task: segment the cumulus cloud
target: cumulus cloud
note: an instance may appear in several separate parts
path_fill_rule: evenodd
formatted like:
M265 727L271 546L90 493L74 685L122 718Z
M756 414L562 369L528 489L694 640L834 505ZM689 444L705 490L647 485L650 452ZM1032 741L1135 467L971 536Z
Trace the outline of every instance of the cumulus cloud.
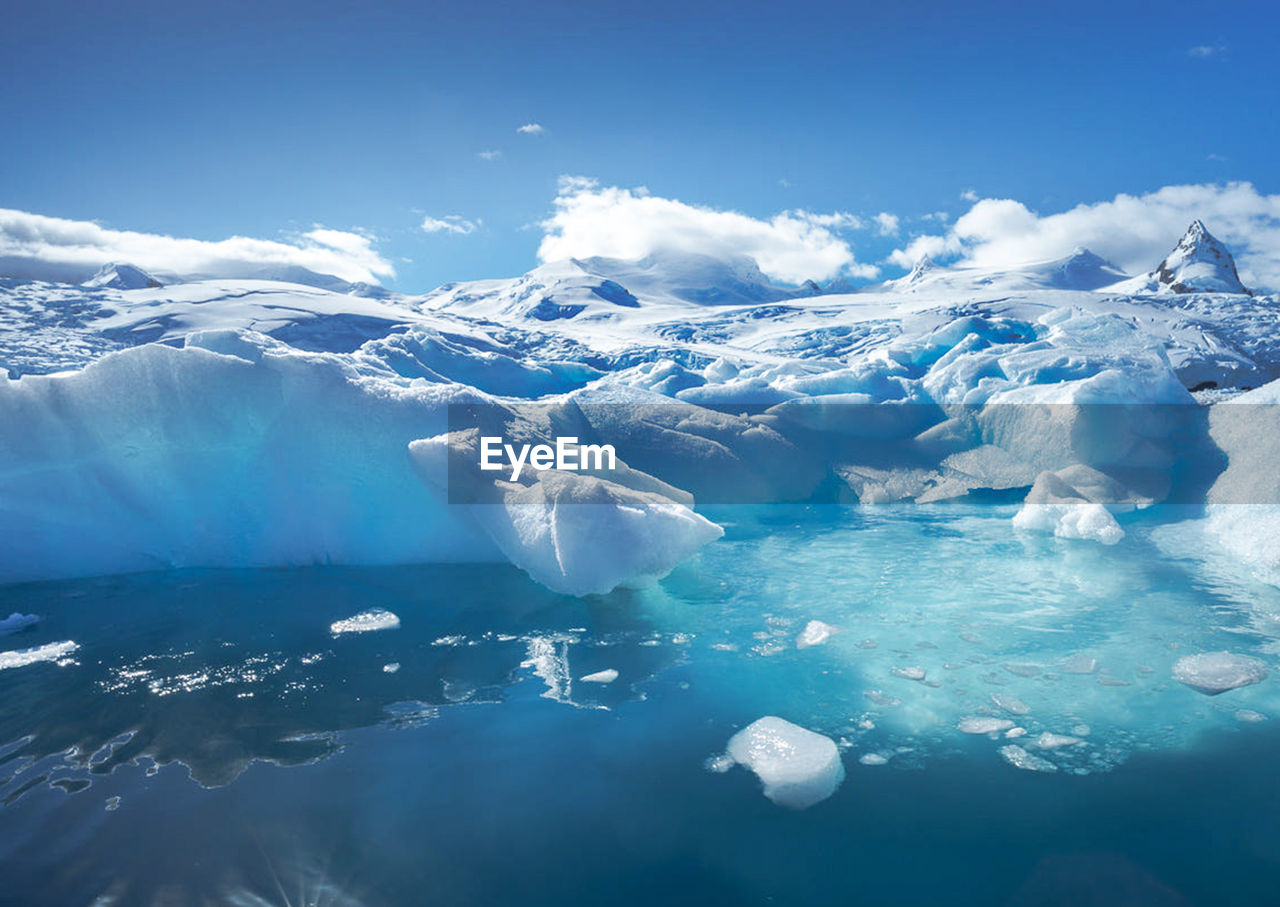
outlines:
M496 160L502 157L502 152L499 150L484 150L477 152L477 157L489 161Z
M885 236L890 236L895 235L899 232L900 224L900 220L898 216L887 212L881 212L874 217L880 235Z
M449 215L439 218L426 215L421 224L421 230L430 233L445 232L460 235L466 235L475 231L479 227L479 222L469 220L457 215Z
M288 269L299 268L348 280L373 283L396 274L392 265L374 248L373 239L364 234L317 227L288 241L265 240L239 236L211 241L111 229L93 222L51 217L10 209L0 209L0 274L27 279L82 282L102 266L112 262L133 264L164 278L236 278L288 273Z
M784 211L765 221L732 211L715 210L649 194L647 190L606 187L583 177L562 178L553 214L540 225L545 232L537 253L541 261L597 256L636 259L666 249L720 257L750 256L764 273L775 280L797 284L807 279L823 280L842 273L858 277L874 277L878 268L856 262L851 248L835 231L860 227L862 221L848 213L817 214L801 210Z
M943 234L918 236L889 257L892 262L907 268L924 253L934 257L957 257L961 264L997 268L1056 258L1069 254L1075 246L1085 246L1134 274L1150 271L1178 240L1191 221L1198 218L1232 250L1245 284L1268 289L1280 288L1280 195L1264 195L1248 182L1170 186L1142 195L1121 194L1108 201L1080 205L1061 213L1042 215L1013 199L980 199Z
M522 134L537 135L544 134L546 130L542 125L535 122L531 122L518 127L515 132Z

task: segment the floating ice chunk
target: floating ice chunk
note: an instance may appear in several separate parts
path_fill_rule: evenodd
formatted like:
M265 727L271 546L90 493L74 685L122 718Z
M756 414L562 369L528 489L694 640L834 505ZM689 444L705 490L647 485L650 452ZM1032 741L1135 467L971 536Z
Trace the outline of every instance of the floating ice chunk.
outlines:
M794 809L804 809L830 797L844 779L844 770L836 744L831 738L805 729L776 716L766 716L756 721L733 736L728 743L727 755L756 774L762 782L765 796L775 803Z
M1036 737L1034 742L1037 747L1041 749L1054 749L1081 744L1085 742L1078 737L1057 734L1049 732L1043 732Z
M710 757L704 761L704 767L709 771L716 773L723 773L727 772L737 764L733 757L726 753L722 753Z
M330 632L335 636L348 633L361 633L400 628L400 620L398 616L386 609L376 608L335 622L330 625Z
M882 754L873 752L864 754L859 759L860 763L867 766L881 766L885 765L889 762L889 758Z
M384 673L397 673L400 669L400 663L396 662L392 662L384 665L383 668Z
M802 649L823 644L833 635L841 631L838 628L818 620L810 620L798 636L796 642L796 649Z
M1008 729L1004 735L1006 739L1013 739L1022 737L1027 735L1028 732L1026 728L1019 726Z
M1077 503L1036 504L1028 503L1013 517L1013 524L1016 529L1046 532L1051 532L1059 538L1097 541L1107 545L1117 544L1124 536L1124 532L1106 508L1100 504L1081 501Z
M1068 674L1085 675L1095 673L1099 667L1096 659L1084 653L1077 653L1062 662L1061 671Z
M0 619L0 636L11 634L23 629L36 623L40 620L39 616L14 612L8 618Z
M616 680L620 673L615 669L606 669L600 671L585 675L579 678L581 682L595 683L600 684L609 684Z
M963 733L977 735L994 734L1009 730L1014 727L1014 722L1007 719L982 716L969 716L961 719L956 727Z
M723 529L678 501L657 492L636 489L585 474L553 470L533 474L525 484L482 478L467 446L471 440L456 441L445 435L410 443L410 458L423 481L447 494L456 490L453 485L474 481L477 494L484 493L484 502L461 506L513 564L553 591L574 595L604 594L620 586L637 587L653 583L705 544L723 536Z
M890 670L894 676L915 681L924 681L926 677L926 670L918 666L909 666L905 667L895 667Z
M1015 715L1027 715L1031 710L1028 705L1018 698L1009 694L996 693L991 696L992 701L998 708Z
M1234 689L1258 683L1269 675L1264 664L1257 659L1223 651L1188 656L1178 659L1173 668L1174 679L1206 695L1216 695Z
M52 662L60 664L79 648L78 644L72 641L63 641L26 649L0 652L0 670L21 667L40 662Z
M1039 665L1023 663L1007 663L1003 665L1005 670L1015 675L1028 678L1038 676L1041 672L1041 668Z
M1259 723L1267 720L1267 716L1259 712L1248 709L1240 709L1235 712L1235 718L1239 721L1246 723Z
M999 751L1002 757L1013 766L1023 770L1041 772L1057 772L1057 766L1046 760L1030 753L1021 746L1010 744L1001 747Z

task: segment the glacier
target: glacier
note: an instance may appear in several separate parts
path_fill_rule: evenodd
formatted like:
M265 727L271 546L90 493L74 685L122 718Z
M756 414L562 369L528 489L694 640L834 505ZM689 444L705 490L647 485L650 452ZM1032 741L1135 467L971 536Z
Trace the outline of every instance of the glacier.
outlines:
M269 566L511 560L556 589L583 594L659 577L716 536L693 505L835 500L859 503L936 502L1030 488L1014 526L1111 544L1123 537L1123 514L1169 500L1192 501L1223 472L1210 503L1243 467L1218 414L1235 393L1280 379L1275 298L1238 286L1229 252L1197 221L1158 271L1174 282L1135 284L1089 250L1008 272L986 273L922 263L909 277L852 293L772 286L753 263L662 252L637 262L595 259L546 264L518 279L452 284L418 297L319 280L158 280L123 263L112 263L82 286L12 279L0 281L0 361L12 375L0 392L0 511L6 515L0 582L187 566ZM448 433L447 408L475 401L499 407L530 401L571 406L595 434L626 446L626 482L596 475L593 489L559 475L518 491L502 515L452 506L423 467L431 440ZM571 533L630 532L619 513L647 512L649 558L576 580L588 562L567 554ZM598 509L579 524L547 521L560 502L593 497ZM1229 509L1208 519L1220 539L1241 539ZM685 538L659 552L655 538Z

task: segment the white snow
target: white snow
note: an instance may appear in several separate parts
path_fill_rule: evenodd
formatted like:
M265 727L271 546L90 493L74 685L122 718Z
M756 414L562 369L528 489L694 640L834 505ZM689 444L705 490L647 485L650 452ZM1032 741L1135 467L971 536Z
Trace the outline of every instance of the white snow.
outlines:
M1174 679L1193 689L1210 696L1216 695L1235 689L1259 683L1267 678L1268 672L1264 663L1255 658L1223 651L1182 657L1174 664L1172 672Z
M372 632L400 628L400 619L396 614L381 608L376 608L333 622L330 626L330 633L335 635Z
M836 743L830 738L798 726L778 717L767 715L735 734L729 741L727 755L756 774L762 783L765 796L775 803L794 809L804 809L830 797L844 779L844 770Z

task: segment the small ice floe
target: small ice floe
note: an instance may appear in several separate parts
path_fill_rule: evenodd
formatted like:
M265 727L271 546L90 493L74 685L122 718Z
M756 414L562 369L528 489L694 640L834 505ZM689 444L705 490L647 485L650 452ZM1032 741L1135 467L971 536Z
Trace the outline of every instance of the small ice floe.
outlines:
M750 769L762 782L764 795L776 804L795 809L804 809L830 797L844 779L844 770L836 744L831 738L808 730L776 716L765 716L735 734L729 741L726 754L729 759Z
M1061 672L1069 674L1085 675L1095 673L1099 667L1096 659L1084 653L1077 653L1063 661L1061 665Z
M616 680L620 673L615 669L610 668L582 676L578 679L582 682L602 684L609 684Z
M1267 716L1254 710L1246 709L1240 709L1235 712L1235 716L1236 720L1246 723L1259 723L1267 720Z
M895 698L887 695L880 690L875 689L864 691L864 696L875 705L883 707L895 707L901 705L901 700Z
M874 752L870 752L862 755L859 759L860 764L868 766L882 766L888 764L890 757L880 753Z
M1007 719L983 716L971 716L963 718L958 722L957 727L962 733L978 735L995 734L1006 731L1014 727L1014 722Z
M375 608L335 622L330 625L330 633L336 636L343 634L372 632L399 628L400 620L398 616L387 610L379 608Z
M893 676L918 682L926 680L926 670L918 666L908 666L906 667L895 667L890 670Z
M1043 732L1034 739L1035 746L1041 749L1055 749L1082 744L1084 741L1078 737L1058 734L1047 732Z
M1004 735L1005 739L1014 739L1026 736L1028 732L1026 728L1019 726L1015 726L1006 731Z
M1172 672L1174 679L1199 692L1212 696L1234 689L1258 683L1269 676L1265 665L1257 659L1223 651L1186 656L1179 659L1174 665Z
M817 620L810 620L796 639L796 649L803 649L824 644L832 636L841 631L839 628Z
M1029 714L1031 710L1029 706L1017 697L1009 694L999 693L994 693L991 697L993 703L1002 710L1011 714L1018 715L1024 715Z
M8 635L19 631L35 624L39 622L39 616L32 614L23 614L19 612L15 612L6 618L0 619L0 636Z
M1021 746L1010 744L999 748L1000 755L1010 764L1019 769L1038 772L1054 772L1058 770L1057 766L1046 760L1030 753Z
M62 641L32 648L0 652L0 670L22 667L40 662L52 662L62 667L72 662L70 657L80 646L72 641Z
M733 757L726 753L722 753L707 758L704 763L704 767L709 771L716 773L723 773L727 772L737 764Z
M1028 678L1038 676L1041 672L1041 667L1038 665L1022 663L1006 663L1003 666L1006 671L1015 675Z
M382 669L384 673L392 674L398 672L400 669L400 663L396 662L392 662L384 665Z

